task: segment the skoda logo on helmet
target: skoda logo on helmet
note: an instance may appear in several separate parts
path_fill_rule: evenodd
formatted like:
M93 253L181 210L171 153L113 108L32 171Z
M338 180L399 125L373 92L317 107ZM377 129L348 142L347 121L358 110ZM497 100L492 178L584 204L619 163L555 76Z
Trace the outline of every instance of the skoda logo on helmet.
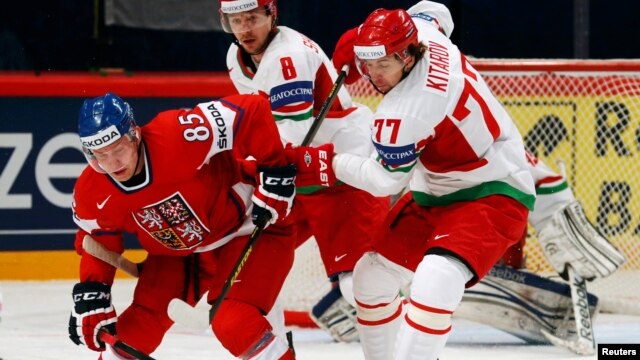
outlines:
M90 136L81 137L82 146L88 149L99 149L103 147L107 146L113 143L117 140L122 136L115 125L111 125L102 131Z

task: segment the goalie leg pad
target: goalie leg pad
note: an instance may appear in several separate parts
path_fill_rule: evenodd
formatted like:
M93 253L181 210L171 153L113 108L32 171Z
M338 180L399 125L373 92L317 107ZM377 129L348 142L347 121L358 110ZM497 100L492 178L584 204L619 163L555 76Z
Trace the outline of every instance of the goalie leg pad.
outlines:
M604 237L588 220L581 205L578 201L574 201L553 215L551 219L542 225L538 233L538 238L546 257L557 272L566 280L567 276L566 264L570 264L578 275L588 280L600 277L607 277L623 265L626 260L623 254Z
M239 358L261 360L287 358L292 354L286 339L275 336L269 323L256 307L239 301L231 300L224 300L221 305L211 325L213 332L220 342L230 353Z
M453 316L470 320L495 327L531 343L549 343L548 339L542 335L541 329L564 339L576 339L575 324L570 286L566 284L541 277L534 274L513 269L508 267L496 265L480 282L467 290L460 305ZM598 300L596 296L588 293L589 310L592 318L598 312Z
M340 286L335 286L314 306L311 313L311 317L317 325L331 335L337 342L352 342L358 340L358 334L356 326L357 321L356 310L352 305L348 303L342 295Z

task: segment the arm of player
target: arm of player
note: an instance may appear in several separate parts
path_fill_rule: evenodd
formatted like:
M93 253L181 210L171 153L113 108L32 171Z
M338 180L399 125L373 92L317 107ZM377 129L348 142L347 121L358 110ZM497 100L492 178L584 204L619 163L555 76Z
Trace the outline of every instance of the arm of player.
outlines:
M402 169L397 170L372 157L366 158L351 154L344 153L335 155L333 162L333 167L337 179L352 186L366 191L375 196L386 196L398 194L407 186L411 178L413 165L414 167L415 161Z
M88 233L82 230L78 230L76 234L75 244L74 245L77 253L81 256L79 273L81 282L90 281L105 283L111 285L115 276L116 268L92 255L85 251L82 244L84 238ZM123 253L123 241L121 235L109 235L105 236L93 236L94 239L106 248L119 254Z
M450 12L448 8L442 4L429 1L423 0L410 7L407 11L411 16L417 25L421 22L423 22L435 27L448 37L450 37L454 28L453 20Z

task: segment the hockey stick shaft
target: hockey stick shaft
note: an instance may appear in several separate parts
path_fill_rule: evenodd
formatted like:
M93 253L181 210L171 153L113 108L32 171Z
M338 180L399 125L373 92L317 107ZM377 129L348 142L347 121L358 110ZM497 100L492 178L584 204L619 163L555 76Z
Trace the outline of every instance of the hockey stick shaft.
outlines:
M134 277L138 277L139 273L137 265L133 262L119 254L106 248L100 243L94 239L89 235L85 235L82 245L84 250L91 255L117 268Z
M115 349L119 350L140 360L155 360L154 358L148 355L120 340L113 335L103 330L99 332L98 336L100 340L109 345Z
M595 341L593 333L593 327L589 309L588 296L586 282L573 268L570 264L566 264L566 268L570 287L574 318L575 322L577 340L572 350L580 354L589 355L595 353ZM558 160L557 163L560 173L566 180L566 163L562 160Z
M347 74L349 70L349 65L344 65L339 74L331 89L327 98L323 104L306 135L301 144L301 146L308 146L311 142L315 136L319 128L327 114L333 103L346 78Z
M571 265L567 264L567 269L569 277L571 296L574 314L576 330L577 342L579 343L580 353L586 355L590 355L595 353L595 339L594 339L592 322L589 309L588 296L586 282L580 275L575 272Z
M209 313L209 321L213 320L222 302L242 269L253 249L253 247L259 236L269 219L263 219L254 229L240 256L226 281L220 294L214 303ZM343 84L350 66L345 65L338 76L331 89L327 98L323 104L301 144L301 146L306 146L310 144L332 105Z
M220 293L213 304L209 312L209 324L213 320L222 302L228 293L243 267L247 261L259 236L265 227L269 219L269 215L266 218L260 219L258 224L256 225L247 242L239 258L236 262Z

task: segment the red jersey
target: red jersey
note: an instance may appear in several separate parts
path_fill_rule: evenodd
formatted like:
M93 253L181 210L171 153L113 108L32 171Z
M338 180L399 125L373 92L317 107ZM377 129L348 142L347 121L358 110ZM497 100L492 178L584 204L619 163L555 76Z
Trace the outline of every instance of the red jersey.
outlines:
M82 240L85 234L91 234L108 248L121 253L123 249L122 231L134 234L144 249L151 254L184 256L194 252L205 251L222 246L236 236L249 233L254 228L248 215L253 190L252 179L243 174L238 160L251 156L256 159L258 165L271 166L285 166L284 152L267 100L255 95L235 95L218 100L199 104L193 109L170 110L160 113L148 124L142 127L142 146L139 153L144 159L144 181L134 186L127 186L88 166L77 180L74 191L73 217L79 228L76 237L76 250L82 255ZM83 256L80 272L81 281L100 281L111 283L115 269L90 256Z

